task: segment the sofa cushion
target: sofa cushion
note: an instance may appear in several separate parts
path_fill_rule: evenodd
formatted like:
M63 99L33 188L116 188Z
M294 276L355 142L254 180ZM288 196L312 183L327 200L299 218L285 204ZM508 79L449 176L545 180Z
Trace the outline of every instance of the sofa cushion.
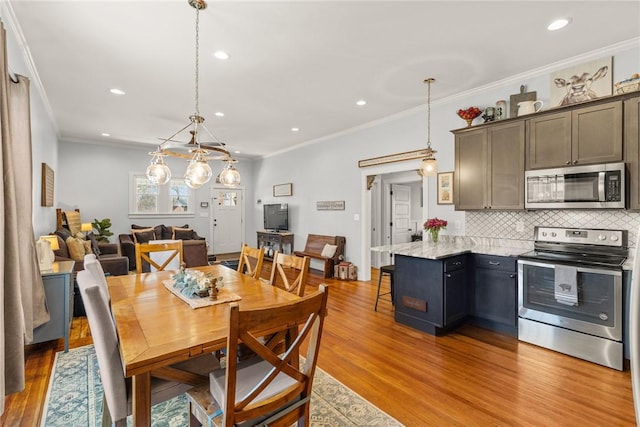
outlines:
M146 243L152 240L156 240L157 238L155 233L154 228L148 228L146 229L133 229L131 230L133 237L135 243Z
M172 232L172 239L177 240L192 240L193 238L193 231L191 228L183 227L185 228L172 226L171 228Z
M75 237L68 237L65 243L67 247L70 258L76 261L84 261L85 250L84 241Z
M337 245L333 245L326 243L328 244L325 244L321 253L322 258L323 257L331 258L334 256L337 249Z
M69 230L63 228L55 231L55 234L62 238L62 239L65 243L67 239L68 238L72 236Z

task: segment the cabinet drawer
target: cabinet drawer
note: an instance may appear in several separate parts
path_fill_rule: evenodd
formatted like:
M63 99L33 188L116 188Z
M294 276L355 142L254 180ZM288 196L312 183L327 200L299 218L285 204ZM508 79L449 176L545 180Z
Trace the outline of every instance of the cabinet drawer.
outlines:
M465 268L466 260L466 255L459 255L461 256L456 256L444 259L444 272L450 272Z
M475 268L483 268L506 271L513 272L517 272L517 257L512 257L498 256L481 254L477 254L474 256L475 264Z

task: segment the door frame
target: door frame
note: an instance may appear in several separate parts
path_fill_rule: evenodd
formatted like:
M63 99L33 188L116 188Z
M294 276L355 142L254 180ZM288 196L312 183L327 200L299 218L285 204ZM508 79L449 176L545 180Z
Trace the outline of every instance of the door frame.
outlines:
M232 188L219 184L213 184L210 189L210 193L209 198L210 202L209 213L209 235L211 244L208 249L208 254L213 254L214 240L214 228L213 224L214 214L214 204L215 202L214 197L216 192L220 190L232 190L234 189L243 191L240 200L241 223L240 227L241 231L240 248L244 242L245 244L245 221L246 217L245 206L245 195L246 191L244 186L240 186Z

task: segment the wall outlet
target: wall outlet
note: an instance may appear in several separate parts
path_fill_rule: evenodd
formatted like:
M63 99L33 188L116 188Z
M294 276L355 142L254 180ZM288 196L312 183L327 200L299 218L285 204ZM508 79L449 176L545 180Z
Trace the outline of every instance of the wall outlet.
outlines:
M524 232L524 229L525 225L523 221L517 221L516 224L516 232L520 233Z
M455 220L454 223L454 227L456 230L460 230L461 228L461 224L460 220Z
M360 215L358 214L354 214L353 217L354 221L359 221L360 219Z

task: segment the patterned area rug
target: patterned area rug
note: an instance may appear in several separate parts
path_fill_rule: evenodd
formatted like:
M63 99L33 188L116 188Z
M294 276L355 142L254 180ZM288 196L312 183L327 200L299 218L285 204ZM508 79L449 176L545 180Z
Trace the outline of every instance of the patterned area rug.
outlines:
M94 427L101 425L102 403L103 392L98 373L98 364L93 345L70 349L68 353L58 352L56 356L44 406L41 426ZM311 426L318 427L359 426L401 426L401 424L323 371L318 368L315 375L311 405ZM169 401L155 405L152 409L153 427L181 427L189 425L188 403L185 396L180 396ZM131 416L127 425L132 426Z

